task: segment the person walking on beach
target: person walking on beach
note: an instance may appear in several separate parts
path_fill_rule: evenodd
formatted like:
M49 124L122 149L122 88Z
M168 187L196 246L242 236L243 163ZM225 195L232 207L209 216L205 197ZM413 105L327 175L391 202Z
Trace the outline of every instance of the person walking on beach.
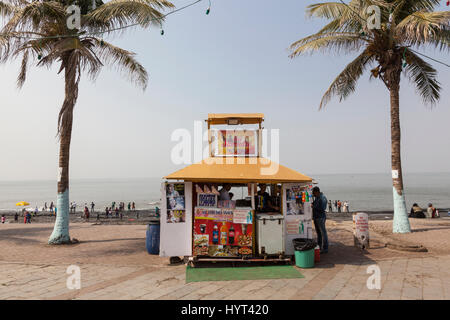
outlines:
M1 221L2 224L4 224L6 220L5 216L6 215L2 214Z
M128 206L128 211L132 210L131 209L131 204L129 201Z
M343 212L348 212L347 209L347 201L344 201L343 206Z
M340 213L341 211L341 202L339 199L337 203L338 212Z
M47 206L47 202L45 202L44 205L44 209L46 212L48 207Z
M18 222L18 216L19 216L17 212L16 212L14 216L14 221L17 222Z
M115 207L116 203L114 200L112 203L111 210L115 210Z
M135 211L135 202L132 202L132 210Z
M49 209L50 207L50 212L53 213L53 209L54 205L52 201L50 205Z
M88 205L85 205L84 212L84 216L87 221L89 220L89 210L87 206Z
M314 224L317 236L317 241L320 248L321 253L328 253L328 238L325 223L326 225L326 210L328 201L324 194L321 192L319 187L315 186L312 191L313 192L314 200L312 205L313 207L313 216Z
M93 202L91 202L91 212L94 213L95 205L95 203Z
M333 212L332 207L332 202L330 199L328 202L329 211L330 213Z

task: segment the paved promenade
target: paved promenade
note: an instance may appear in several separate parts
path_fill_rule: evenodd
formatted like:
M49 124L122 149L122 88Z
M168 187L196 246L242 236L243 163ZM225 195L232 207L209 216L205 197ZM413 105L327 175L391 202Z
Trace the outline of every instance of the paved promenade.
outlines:
M51 246L44 244L53 227L49 224L6 224L0 226L0 242L2 246L0 253L0 299L231 299L439 299L450 299L450 252L431 248L428 252L407 252L391 250L382 245L384 235L379 238L374 234L372 248L365 253L352 246L351 224L347 221L329 221L330 253L322 256L321 262L312 269L300 269L305 278L295 279L232 281L185 283L185 265L169 266L168 259L149 255L145 252L145 225L93 225L89 223L79 223L71 225L71 236L81 240L79 244L67 246ZM66 271L71 264L80 267L81 289L68 289L66 284L69 276ZM366 284L369 277L367 267L377 265L381 273L381 289L368 289ZM428 231L446 239L449 230L442 230L449 221L441 221L420 232L425 240Z

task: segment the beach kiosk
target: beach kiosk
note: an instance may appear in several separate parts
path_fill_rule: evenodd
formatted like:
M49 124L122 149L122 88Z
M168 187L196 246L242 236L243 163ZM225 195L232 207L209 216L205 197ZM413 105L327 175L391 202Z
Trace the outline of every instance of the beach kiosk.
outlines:
M265 133L262 127L264 115L260 113L254 114L209 114L207 119L209 151L209 157L164 177L161 188L162 200L160 246L160 256L166 257L181 256L188 257L190 262L223 260L236 261L289 261L294 253L293 238L312 238L312 178L281 165L262 156L266 146L263 140Z

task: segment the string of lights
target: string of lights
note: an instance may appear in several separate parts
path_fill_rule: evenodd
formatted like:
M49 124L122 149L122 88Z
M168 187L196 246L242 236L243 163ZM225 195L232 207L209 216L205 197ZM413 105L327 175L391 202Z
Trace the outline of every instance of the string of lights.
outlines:
M50 36L36 37L20 35L23 34L39 34L34 32L30 32L20 31L8 33L0 33L2 36L19 38L31 40L42 40L47 39L66 38L70 38L82 36L96 36L109 33L116 31L133 27L140 25L140 23L135 23L133 24L127 25L115 28L113 28L101 31L91 32L85 32L69 34L65 34ZM164 35L164 30L162 27L162 20L168 16L177 12L184 10L201 2L205 0L197 0L193 2L179 8L173 10L165 14L160 17L151 19L149 22L155 21L159 21L161 26L161 35ZM211 8L211 0L207 0L209 1L209 5L206 11L206 15L209 15Z
M450 67L450 65L448 64L433 58L426 55L418 52L410 48L407 48L411 51L415 53L425 57L436 62L448 67ZM342 0L339 1L343 4L350 10L354 13L358 15L361 20L365 22L366 21L358 12L354 10L347 4ZM390 17L390 23L391 21L391 15ZM426 19L424 19L424 20L425 20L432 22ZM421 18L422 17L416 16L417 17ZM404 61L406 61L405 58ZM402 64L405 65L405 63Z

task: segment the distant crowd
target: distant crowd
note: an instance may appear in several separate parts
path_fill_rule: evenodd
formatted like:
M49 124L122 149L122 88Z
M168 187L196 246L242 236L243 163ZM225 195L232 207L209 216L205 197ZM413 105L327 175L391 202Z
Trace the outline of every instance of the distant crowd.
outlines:
M106 207L104 212L106 218L110 217L112 218L114 213L116 218L118 218L122 219L123 215L123 213L125 210L125 202L120 202L119 201L118 206L114 200L111 204L111 207ZM85 204L83 213L83 217L87 220L89 220L90 214L95 212L95 203L93 202L90 204L91 210L90 212L87 204ZM128 202L127 208L129 212L132 211L136 211L136 209L135 202ZM101 219L100 218L100 212L97 212L97 220ZM73 207L73 211L74 213L76 209L76 205L74 202ZM139 218L139 212L137 212L135 217ZM72 204L71 207L72 209Z
M329 200L328 203L328 212L339 212L337 213L344 212L350 212L349 207L349 203L348 201L334 200L335 201ZM334 211L333 208L333 204L334 206Z

